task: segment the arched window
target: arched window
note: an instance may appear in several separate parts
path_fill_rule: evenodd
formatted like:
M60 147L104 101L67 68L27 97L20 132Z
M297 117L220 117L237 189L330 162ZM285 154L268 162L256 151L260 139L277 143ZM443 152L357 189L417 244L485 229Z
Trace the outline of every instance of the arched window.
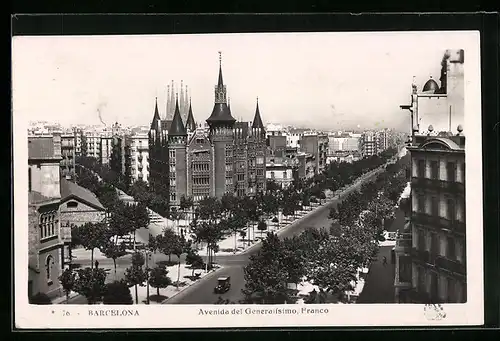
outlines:
M51 281L52 268L54 263L54 260L52 256L50 254L46 259L46 265L45 263L46 269L46 277L47 281Z

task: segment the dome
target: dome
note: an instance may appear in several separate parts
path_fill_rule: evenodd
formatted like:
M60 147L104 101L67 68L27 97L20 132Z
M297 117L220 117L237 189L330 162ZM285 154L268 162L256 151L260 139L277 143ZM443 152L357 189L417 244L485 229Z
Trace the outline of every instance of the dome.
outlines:
M423 88L423 92L431 91L435 92L439 90L440 88L436 81L434 79L430 78L425 84Z

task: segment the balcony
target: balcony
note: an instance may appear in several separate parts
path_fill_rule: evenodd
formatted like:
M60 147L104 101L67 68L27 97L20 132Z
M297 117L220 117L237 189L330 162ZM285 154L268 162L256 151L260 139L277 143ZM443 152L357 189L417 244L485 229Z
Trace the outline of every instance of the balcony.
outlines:
M434 190L439 191L446 191L452 193L464 193L465 188L464 184L459 182L453 181L449 181L436 179L432 179L421 177L412 177L411 184L412 188L418 188Z
M465 276L466 274L466 266L458 261L449 259L445 257L441 256L437 256L435 261L435 265L440 268L448 271L454 274L459 274L457 275Z
M422 263L432 264L431 261L431 256L429 251L424 251L413 247L411 250L411 254L412 258L417 260L421 262Z
M448 230L457 234L461 235L465 235L465 223L457 220L450 220L450 219L438 216L433 216L423 213L412 212L413 220L416 223L424 225L433 229L438 232L444 230Z

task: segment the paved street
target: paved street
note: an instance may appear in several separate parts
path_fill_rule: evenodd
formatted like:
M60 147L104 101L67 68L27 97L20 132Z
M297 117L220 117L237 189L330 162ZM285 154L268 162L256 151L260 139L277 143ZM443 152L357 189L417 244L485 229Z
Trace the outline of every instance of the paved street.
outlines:
M243 298L241 291L245 285L243 269L248 263L251 255L256 253L260 250L261 245L257 244L246 252L238 255L216 255L216 262L225 268L208 276L191 287L186 289L168 301L167 304L212 304L216 302L219 296L232 301L237 302ZM301 219L282 230L277 234L282 238L290 237L299 234L306 229L311 228L329 227L332 221L328 218L330 206L336 206L339 200L335 199L328 204L317 209ZM223 295L217 295L212 292L217 282L217 278L222 276L231 276L231 290ZM130 266L130 255L117 259L117 279L122 279L126 268ZM101 259L98 266L110 270L108 273L107 282L113 281L115 278L113 261L110 259ZM377 170L363 177L363 179L357 182L342 193L342 197L359 188L366 179L372 178L381 171ZM86 298L79 296L69 299L69 304L86 304ZM168 256L158 253L154 255L153 263L162 260L167 260ZM90 259L75 261L83 267L90 266ZM175 256L171 256L172 261L178 260Z
M369 273L366 280L364 288L358 300L358 303L394 303L394 277L395 269L393 264L391 264L391 254L392 246L385 246L380 248L378 260L371 265ZM387 230L391 232L395 232L398 229L402 230L404 222L404 215L402 211L397 210L395 219ZM387 259L388 264L384 266L383 261L384 255Z
M254 247L244 254L232 256L217 256L217 262L225 267L223 269L197 283L169 300L166 304L214 304L220 296L236 303L243 298L241 290L244 289L245 284L243 268L248 263L250 255L257 253L261 246L259 244ZM336 198L329 204L319 208L300 220L291 225L279 233L280 238L290 237L299 234L306 229L312 228L329 227L332 221L328 218L329 212L329 207L337 205L338 201ZM222 295L212 293L217 282L217 278L223 276L231 276L231 289L226 293ZM374 172L364 177L363 181L359 181L354 185L342 193L343 197L352 191L360 188L362 182L369 178L372 178L380 172Z

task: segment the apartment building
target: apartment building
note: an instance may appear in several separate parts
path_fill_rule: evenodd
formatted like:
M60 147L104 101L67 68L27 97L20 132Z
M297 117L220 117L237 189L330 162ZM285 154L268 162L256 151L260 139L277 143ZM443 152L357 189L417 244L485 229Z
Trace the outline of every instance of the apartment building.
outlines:
M293 173L295 165L293 161L284 157L270 157L266 165L266 179L274 181L283 188L289 186L293 181Z
M139 180L143 181L148 182L149 178L149 139L148 132L137 132L131 136L130 154L131 164L131 176L133 182Z
M371 131L366 131L368 132L364 132L361 136L360 143L360 150L361 154L363 157L367 157L372 156L377 154L377 138L375 133Z
M466 249L465 158L465 136L463 132L464 112L464 87L463 74L464 50L447 50L442 60L441 86L433 79L429 79L419 92L415 84L412 85L412 104L403 108L410 109L412 125L411 140L407 148L411 156L411 198L408 213L409 219L402 234L398 236L396 252L395 301L400 302L425 303L462 303L467 301ZM451 124L457 124L455 132L450 131ZM434 107L433 116L429 110L430 103ZM426 128L422 124L423 120L427 123ZM421 102L429 105L420 106Z

